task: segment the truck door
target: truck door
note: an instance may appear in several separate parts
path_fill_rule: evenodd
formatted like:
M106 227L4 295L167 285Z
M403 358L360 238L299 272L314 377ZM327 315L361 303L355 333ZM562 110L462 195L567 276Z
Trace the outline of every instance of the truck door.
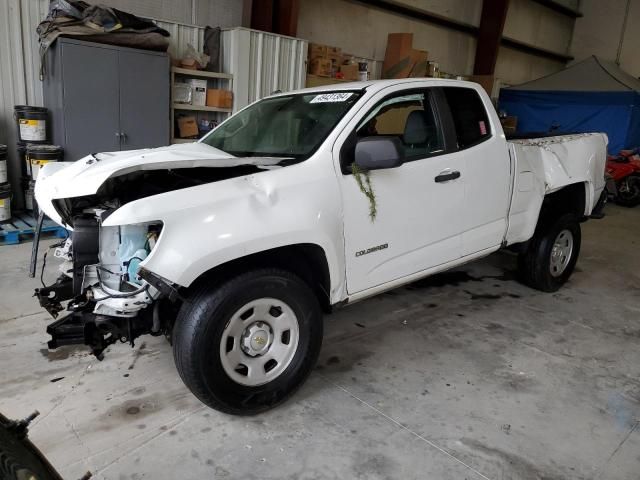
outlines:
M508 211L510 199L511 167L506 141L495 110L486 97L485 103L476 89L464 87L443 87L442 89L456 133L456 153L451 154L460 157L460 161L465 161L465 207L463 212L465 227L462 237L463 256L469 255L497 247L501 244L506 232Z
M465 181L463 158L458 155L452 156L447 153L447 140L438 109L438 91L427 88L407 90L406 84L379 92L339 137L334 149L334 157L338 157L341 171L339 177L343 199L343 212L347 282L348 294L354 294L457 259L462 255L462 232L464 228L464 205ZM356 143L362 138L380 135L395 136L402 142L404 163L398 168L372 171L367 175L351 173ZM362 192L372 190L374 201Z

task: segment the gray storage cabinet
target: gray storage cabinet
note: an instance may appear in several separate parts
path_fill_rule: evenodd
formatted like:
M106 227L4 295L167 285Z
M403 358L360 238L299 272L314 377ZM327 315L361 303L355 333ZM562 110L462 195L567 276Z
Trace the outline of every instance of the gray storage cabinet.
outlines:
M52 142L65 148L65 161L74 161L90 153L127 150L168 145L170 141L170 65L168 54L164 53L94 43L72 39L60 38L48 52L45 59L44 104L50 109Z

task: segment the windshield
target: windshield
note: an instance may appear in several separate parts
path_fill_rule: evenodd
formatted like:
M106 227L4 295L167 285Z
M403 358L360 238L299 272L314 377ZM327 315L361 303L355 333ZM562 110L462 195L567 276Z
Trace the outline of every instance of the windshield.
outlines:
M201 141L206 144L236 156L247 156L284 157L304 160L314 153L340 120L360 97L362 92L341 92L287 95L264 99L236 114Z

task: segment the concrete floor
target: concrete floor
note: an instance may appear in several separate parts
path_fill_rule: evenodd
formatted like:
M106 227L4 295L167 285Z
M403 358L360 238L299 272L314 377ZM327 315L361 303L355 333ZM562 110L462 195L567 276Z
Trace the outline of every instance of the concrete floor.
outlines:
M170 347L163 338L140 338L134 350L125 345L112 346L101 363L80 348L47 352L45 327L49 320L30 295L37 282L25 277L30 245L0 246L0 411L13 418L23 417L37 408L42 414L31 427L31 438L66 478L75 479L89 469L99 478L335 479L640 479L640 211L609 206L607 218L583 225L583 249L577 270L569 284L555 295L533 291L513 281L514 257L500 253L456 272L423 281L347 308L328 317L322 357L312 377L291 401L269 413L250 418L229 417L202 406L181 384L174 367Z

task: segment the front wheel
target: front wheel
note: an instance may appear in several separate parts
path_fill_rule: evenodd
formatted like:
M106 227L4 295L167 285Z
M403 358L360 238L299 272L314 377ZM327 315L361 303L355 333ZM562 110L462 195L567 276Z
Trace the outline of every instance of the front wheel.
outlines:
M292 273L277 269L262 269L242 274L215 289L202 284L181 308L174 329L174 357L179 374L188 388L206 405L226 413L243 415L254 414L267 410L284 401L304 382L316 362L322 342L322 317L318 300L308 285Z
M564 214L555 220L544 222L538 226L534 235L526 251L519 256L519 271L522 282L531 287L546 292L553 292L558 290L570 277L575 267L579 254L581 243L581 234L580 225L575 214Z
M628 207L634 207L640 204L640 175L630 175L618 183L617 188L617 194L615 198L616 204Z

